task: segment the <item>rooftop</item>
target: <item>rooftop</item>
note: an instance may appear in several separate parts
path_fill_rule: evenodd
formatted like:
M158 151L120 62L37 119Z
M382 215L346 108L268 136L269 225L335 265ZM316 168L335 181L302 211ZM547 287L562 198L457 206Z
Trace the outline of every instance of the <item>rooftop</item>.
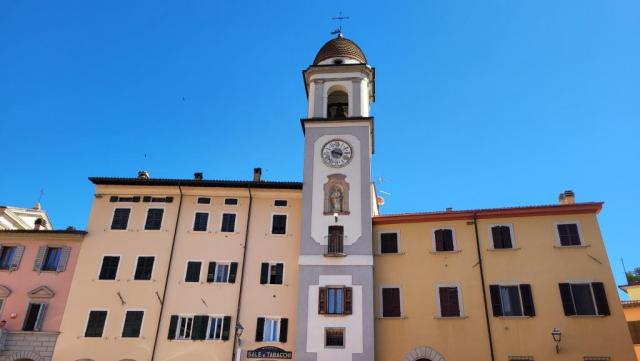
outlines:
M219 180L175 179L149 178L128 178L106 177L90 177L89 180L97 185L121 185L144 186L178 186L201 187L252 188L283 189L302 189L303 182L258 181L240 180Z
M345 38L340 34L339 36L325 43L318 52L313 62L313 65L318 65L323 61L332 58L350 58L362 64L366 64L367 60L362 50L356 43L349 39Z

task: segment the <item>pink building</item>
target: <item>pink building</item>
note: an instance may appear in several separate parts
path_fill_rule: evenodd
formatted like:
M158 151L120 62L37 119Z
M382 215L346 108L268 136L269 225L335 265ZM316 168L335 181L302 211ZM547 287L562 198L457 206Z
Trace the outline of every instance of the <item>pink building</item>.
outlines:
M82 240L86 231L69 230L0 230L0 360L5 361L50 361L57 338Z

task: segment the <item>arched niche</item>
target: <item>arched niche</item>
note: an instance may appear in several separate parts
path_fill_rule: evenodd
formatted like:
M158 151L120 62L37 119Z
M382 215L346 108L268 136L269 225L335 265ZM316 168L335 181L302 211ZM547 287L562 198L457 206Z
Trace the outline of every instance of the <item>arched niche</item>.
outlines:
M432 348L427 346L420 346L415 348L406 355L403 361L447 361L439 352Z

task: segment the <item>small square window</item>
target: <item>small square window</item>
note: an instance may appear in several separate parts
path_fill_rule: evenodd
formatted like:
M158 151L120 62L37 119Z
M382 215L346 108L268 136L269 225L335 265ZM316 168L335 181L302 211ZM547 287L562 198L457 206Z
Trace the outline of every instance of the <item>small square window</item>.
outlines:
M149 208L147 214L144 230L160 230L161 228L164 211L164 208Z
M582 245L579 232L578 225L574 223L569 224L558 224L557 229L560 241L561 246L578 246Z
M227 198L224 200L224 204L227 205L237 205L238 203L238 199L236 198Z
M127 208L115 208L111 228L113 230L126 230L128 226L128 222L131 211L131 209Z
M136 338L140 337L140 336L144 314L144 311L126 311L125 319L122 334L122 338Z
M85 332L85 337L102 337L107 316L107 311L97 310L92 310L90 312Z
M222 216L221 232L234 232L235 228L236 214L230 213L224 213Z
M196 212L195 215L194 222L193 231L199 232L203 232L207 231L208 227L209 212Z
M272 234L286 234L287 222L287 215L283 215L277 214L272 216Z
M197 199L197 203L200 204L211 204L211 198L207 197L200 197Z
M399 249L398 242L398 232L388 232L386 233L380 233L380 251L382 254L393 253L398 253Z
M288 201L286 200L275 200L274 202L274 206L277 207L287 207L288 203Z
M325 348L345 348L345 328L325 328Z

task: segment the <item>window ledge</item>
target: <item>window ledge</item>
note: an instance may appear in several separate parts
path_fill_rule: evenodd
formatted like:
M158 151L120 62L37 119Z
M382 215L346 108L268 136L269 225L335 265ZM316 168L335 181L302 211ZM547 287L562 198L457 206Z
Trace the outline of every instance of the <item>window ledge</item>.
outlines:
M607 315L570 315L565 317L574 318L598 318L607 317Z
M466 319L469 317L465 315L457 316L440 316L436 315L435 317L434 315L434 319L444 320L448 320L450 319L455 320Z
M565 246L557 245L558 244L554 245L554 248L561 249L566 249L587 248L591 246L590 244L573 245L569 246Z
M508 252L509 251L514 251L522 249L519 247L515 247L513 248L488 248L487 251L493 251L500 252L504 251Z
M388 317L380 316L375 319L382 320L401 320L408 319L408 317L406 316L392 317Z
M460 250L453 250L451 251L431 251L428 253L432 254L437 255L443 254L441 255L452 254L459 253L462 251Z
M533 316L496 316L497 318L502 319L515 319L513 320L522 319L529 319L535 317Z
M373 255L378 256L397 256L406 254L406 252L387 253L377 252Z

